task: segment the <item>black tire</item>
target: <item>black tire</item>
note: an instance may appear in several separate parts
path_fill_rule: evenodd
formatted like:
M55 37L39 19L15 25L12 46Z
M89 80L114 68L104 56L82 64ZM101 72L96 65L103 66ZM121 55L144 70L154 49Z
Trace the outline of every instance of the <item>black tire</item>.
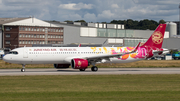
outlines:
M81 71L85 71L85 69L78 69Z
M94 66L90 69L95 72L99 70L98 69L96 66Z
M23 68L22 67L21 72L25 72L25 69Z

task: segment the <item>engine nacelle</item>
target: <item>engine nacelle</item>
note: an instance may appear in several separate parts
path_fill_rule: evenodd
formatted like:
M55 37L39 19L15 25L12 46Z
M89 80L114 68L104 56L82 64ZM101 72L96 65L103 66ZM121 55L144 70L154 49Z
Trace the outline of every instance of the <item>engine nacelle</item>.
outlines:
M59 69L65 68L69 68L70 64L54 64L54 68Z
M74 69L86 69L88 66L88 60L84 59L74 58L76 59L72 59L71 62L71 67Z

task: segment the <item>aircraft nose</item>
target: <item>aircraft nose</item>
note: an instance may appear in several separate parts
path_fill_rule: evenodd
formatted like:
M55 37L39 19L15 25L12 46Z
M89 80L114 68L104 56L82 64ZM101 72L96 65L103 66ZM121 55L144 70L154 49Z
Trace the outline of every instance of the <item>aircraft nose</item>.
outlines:
M8 60L8 58L5 54L3 57L3 60L7 62Z

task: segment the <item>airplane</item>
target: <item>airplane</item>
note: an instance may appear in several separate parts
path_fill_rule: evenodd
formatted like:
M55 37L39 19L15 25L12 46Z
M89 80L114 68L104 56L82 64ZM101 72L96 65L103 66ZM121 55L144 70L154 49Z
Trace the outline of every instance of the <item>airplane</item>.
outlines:
M98 67L94 64L101 63L125 63L138 61L153 57L155 55L160 55L163 53L164 49L160 47L162 47L163 40L166 27L166 24L160 24L156 29L152 35L150 37L144 44L140 46L141 42L135 47L80 47L80 44L79 47L22 47L14 49L8 54L6 54L3 58L4 61L10 63L21 64L22 66L21 72L25 72L25 65L30 64L54 64L55 69L69 68L70 65L73 69L79 69L80 71L84 71L86 70L88 66L92 65L91 70L94 71L98 71Z

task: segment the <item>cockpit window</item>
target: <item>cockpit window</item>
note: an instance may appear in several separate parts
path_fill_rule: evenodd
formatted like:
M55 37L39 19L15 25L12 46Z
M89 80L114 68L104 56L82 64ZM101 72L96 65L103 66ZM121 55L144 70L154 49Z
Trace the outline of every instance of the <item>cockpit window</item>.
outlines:
M16 51L12 51L8 53L11 54L15 54L15 55L19 53Z

